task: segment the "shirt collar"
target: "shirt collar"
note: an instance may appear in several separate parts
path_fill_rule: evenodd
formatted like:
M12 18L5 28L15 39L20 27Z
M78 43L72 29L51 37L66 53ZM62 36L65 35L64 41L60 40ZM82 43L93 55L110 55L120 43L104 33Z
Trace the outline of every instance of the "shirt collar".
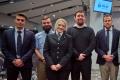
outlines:
M87 25L85 23L81 26L79 26L79 25L75 23L74 26L74 27L81 28L87 27Z
M24 32L24 28L20 30L18 30L16 27L15 29L16 33L18 31L21 31L23 33Z
M64 32L60 32L61 37L63 33ZM56 31L57 36L59 32Z
M109 30L110 31L112 31L113 30L112 25ZM107 31L106 27L105 30L106 31Z

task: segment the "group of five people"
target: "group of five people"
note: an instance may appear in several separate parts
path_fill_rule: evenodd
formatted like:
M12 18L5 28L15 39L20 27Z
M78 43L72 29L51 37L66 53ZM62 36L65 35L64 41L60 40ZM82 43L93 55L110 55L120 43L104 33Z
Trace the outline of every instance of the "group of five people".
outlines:
M84 11L80 10L81 11L77 11L74 15L75 24L71 27L68 28L68 24L66 20L62 18L57 19L56 24L55 22L54 30L52 29L53 27L50 17L46 16L44 16L41 22L43 29L43 31L38 33L34 35L33 32L30 31L24 28L27 18L26 16L22 14L18 14L15 19L15 28L4 31L3 37L2 50L2 51L5 56L5 62L7 70L7 80L17 80L17 78L20 71L23 80L29 80L31 79L32 71L32 55L35 50L35 53L37 57L40 62L37 65L37 74L38 80L68 80L70 72L71 72L71 79L74 80L80 80L80 72L82 75L82 80L91 80L91 68L92 62L91 55L92 57L92 52L95 48L96 53L98 54L97 63L99 64L101 75L101 79L104 80L109 80L109 76L111 80L117 80L118 71L119 67L118 58L118 48L120 32L112 26L112 16L110 15L104 15L103 20L103 29L97 32L96 37L94 31L94 30L86 24L86 17L84 13Z

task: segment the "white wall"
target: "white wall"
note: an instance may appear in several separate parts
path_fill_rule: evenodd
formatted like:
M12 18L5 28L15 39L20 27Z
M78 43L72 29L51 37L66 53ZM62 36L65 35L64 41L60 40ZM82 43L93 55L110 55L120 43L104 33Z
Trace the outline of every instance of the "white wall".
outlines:
M116 28L120 30L120 12L115 12L112 14L113 18L113 24L115 27Z

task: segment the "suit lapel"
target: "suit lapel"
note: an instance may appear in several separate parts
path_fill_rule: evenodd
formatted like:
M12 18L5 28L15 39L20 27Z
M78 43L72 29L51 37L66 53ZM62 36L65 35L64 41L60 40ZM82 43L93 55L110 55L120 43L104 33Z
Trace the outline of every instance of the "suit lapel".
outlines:
M59 41L60 43L64 43L62 42L64 41L66 37L65 33L63 33L63 34L60 39L61 40L58 40L58 37L56 33L55 32L52 36L53 39L58 42Z
M102 44L104 41L105 47L106 49L107 47L107 42L106 38L105 29L102 30L102 35L101 40L103 37L103 41Z
M56 33L54 33L52 37L54 38L52 39L56 39L54 40L58 41L58 37Z
M65 34L66 33L63 33L60 39L60 41L64 41L65 37L66 37Z
M24 32L23 41L22 49L25 43L26 45L26 40L30 39L28 38L27 37L27 32L24 28Z
M114 43L115 40L116 42L116 33L114 27L113 29L112 36L113 34L112 43L112 47ZM112 48L111 49L112 51Z
M104 28L102 33L103 39L106 45L106 39L105 30Z
M16 52L16 47L15 34L15 30L14 28L11 32L11 37L10 35L11 42L13 46L13 47L15 50Z

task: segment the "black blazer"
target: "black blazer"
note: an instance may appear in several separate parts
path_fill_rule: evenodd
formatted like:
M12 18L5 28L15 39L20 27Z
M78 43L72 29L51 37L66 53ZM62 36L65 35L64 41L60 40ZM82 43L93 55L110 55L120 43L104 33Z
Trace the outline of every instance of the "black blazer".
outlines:
M16 60L16 54L15 39L15 29L10 29L5 31L4 30L2 41L2 51L5 56L5 60L6 62L5 63L7 67L9 67L13 66L12 62L15 58ZM23 43L22 48L21 59L22 59L24 63L24 67L32 67L32 55L34 52L35 44L35 40L34 33L30 31L25 29L24 32Z
M102 65L105 64L105 61L102 57L103 55L107 53L107 46L105 36L105 29L100 30L98 33L97 31L96 40L96 49L95 50L98 55L97 59L97 63ZM113 35L112 46L111 53L114 57L113 62L114 65L118 65L118 47L119 39L119 35L120 33L117 29L113 28Z
M58 38L56 34L57 33L52 33L54 34L49 34L46 38L45 45L44 46L44 50L43 54L45 58L47 65L47 67L49 67L54 64L58 64L58 63L62 65L63 66L62 69L70 69L70 62L72 61L70 61L72 54L72 40L71 36L65 33L64 32L62 36L59 41Z

